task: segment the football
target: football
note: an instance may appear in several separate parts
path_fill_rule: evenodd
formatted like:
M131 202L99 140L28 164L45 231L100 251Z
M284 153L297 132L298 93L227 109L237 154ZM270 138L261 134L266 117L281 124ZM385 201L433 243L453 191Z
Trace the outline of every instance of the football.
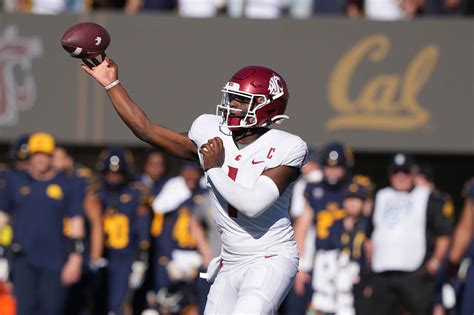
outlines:
M105 52L110 43L110 36L106 29L100 25L90 22L85 22L74 25L67 30L62 37L61 42L63 47L72 57L79 58L93 58Z

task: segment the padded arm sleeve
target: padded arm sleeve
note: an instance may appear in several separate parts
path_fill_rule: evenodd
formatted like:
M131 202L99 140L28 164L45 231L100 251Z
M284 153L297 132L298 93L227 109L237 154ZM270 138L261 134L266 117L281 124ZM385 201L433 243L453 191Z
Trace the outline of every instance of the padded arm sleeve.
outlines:
M279 191L275 183L268 176L260 176L252 188L244 187L230 179L220 168L212 168L206 172L211 181L211 183L226 201L240 212L246 216L253 218L260 215L279 198Z

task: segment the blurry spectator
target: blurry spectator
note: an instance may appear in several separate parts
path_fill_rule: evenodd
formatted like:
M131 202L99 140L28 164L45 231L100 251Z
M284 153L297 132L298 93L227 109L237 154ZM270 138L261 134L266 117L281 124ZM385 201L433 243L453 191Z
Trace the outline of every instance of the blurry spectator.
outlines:
M191 162L182 162L179 176L172 178L165 184L161 192L153 202L153 209L155 213L152 225L151 233L154 239L155 260L153 264L155 269L155 290L160 297L165 292L178 290L183 294L178 305L174 305L175 310L170 310L168 306L161 304L159 310L160 314L170 312L174 314L187 305L197 304L197 298L202 295L195 289L201 289L197 284L198 271L203 260L197 251L197 247L204 248L200 243L199 247L196 243L204 238L195 238L194 235L203 235L204 231L195 231L201 228L197 225L192 225L192 209L199 203L203 201L203 196L208 194L207 190L200 186L201 173L199 164ZM207 262L213 257L205 257ZM206 256L210 255L209 250L202 253L208 252Z
M104 225L106 252L108 263L107 291L108 311L118 315L123 313L124 309L130 308L136 291L142 285L147 266L149 243L149 228L150 220L148 202L149 198L148 191L144 185L139 182L133 181L131 171L132 157L130 152L120 148L111 148L103 151L100 155L98 168L103 176L103 188L98 192L104 211Z
M368 176L358 174L353 176L353 182L357 183L362 186L363 186L366 191L367 195L364 201L363 215L366 217L371 217L373 209L374 199L375 188L375 184Z
M92 309L94 306L94 300L92 294L87 294L93 285L94 278L91 273L104 265L103 255L104 237L102 223L102 210L100 201L97 195L97 190L99 185L98 180L90 169L75 163L73 157L62 147L56 147L52 156L52 162L53 168L70 176L79 184L82 195L81 199L84 209L83 218L86 225L85 250L83 272L82 278L78 283L71 287L68 293L67 304L65 312L70 315L77 314L81 314L84 308Z
M465 0L423 0L422 9L424 15L463 15L465 8Z
M284 4L284 0L227 0L227 11L230 17L236 18L243 17L259 19L273 19L278 18L282 15Z
M343 204L346 217L335 221L329 230L327 251L335 251L335 255L327 255L326 257L335 260L333 261L327 260L322 263L325 263L327 272L318 275L319 277L328 279L327 284L334 286L334 294L332 297L336 306L334 313L338 315L349 314L367 314L367 302L363 294L366 282L367 269L365 255L363 248L367 226L368 218L363 215L364 204L368 196L367 186L360 185L356 182L352 182L343 192Z
M303 19L311 17L313 13L313 6L314 0L290 0L289 3L289 13L291 17L299 19Z
M364 0L364 10L367 18L371 20L399 20L412 17L416 15L421 5L422 0Z
M449 261L449 265L447 269L447 281L452 283L452 281L457 275L462 285L462 291L458 310L460 315L470 315L474 314L474 285L474 197L474 178L467 182L463 191L465 198L464 207L454 233L452 244L448 257Z
M373 273L371 284L373 291L370 314L399 314L402 307L413 315L424 315L432 313L434 301L434 277L439 269L448 247L451 230L450 224L442 212L441 205L428 188L419 186L415 186L413 170L414 163L411 157L400 153L392 157L388 170L390 186L378 191L375 198L375 204L373 216L368 229L369 244L368 248L371 253L371 265Z
M10 173L6 179L6 187L0 191L0 224L5 225L11 216L14 238L11 247L12 255L12 275L17 303L17 315L46 314L50 315L61 314L64 306L65 291L64 287L75 283L79 278L81 273L83 246L83 222L81 217L82 209L79 187L67 176L52 169L52 155L56 143L51 135L44 133L34 133L28 139L29 155L27 170ZM69 218L69 233L67 239L63 231L63 222L64 218Z
M141 11L152 11L156 12L161 11L166 11L170 12L176 8L176 0L127 0L125 4L125 12L128 14L135 14Z
M152 198L156 197L160 192L163 186L169 178L167 175L168 167L166 158L163 152L156 150L148 150L145 154L143 166L143 172L139 179L149 190Z
M313 10L315 14L320 15L346 15L350 17L356 17L361 16L362 12L362 5L360 0L315 0Z
M15 301L13 295L13 288L9 278L10 268L8 261L8 249L11 244L13 235L11 225L6 222L0 222L0 314L14 315L16 312L15 307L16 309ZM0 163L0 196L2 196L1 190L5 189L6 185L6 179L8 176L9 169L6 164ZM0 214L0 220L2 220L2 216Z
M212 17L217 15L218 9L216 5L215 0L178 0L178 12L180 16L184 17L201 18L205 18Z
M337 142L327 144L322 150L319 163L322 167L323 175L323 180L319 183L308 182L305 191L305 197L306 199L304 211L295 222L295 238L298 244L299 253L306 253L306 236L312 225L316 230L316 237L311 246L316 248L316 262L319 254L324 255L324 251L327 241L329 234L329 229L334 221L344 217L345 213L342 207L343 198L342 193L345 189L352 181L351 173L353 165L353 158L352 153L349 148L342 144ZM308 305L312 299L316 303L312 306L318 310L328 312L334 311L335 305L326 305L324 299L317 298L318 294L317 291L313 296L313 289L318 290L319 286L316 274L318 273L314 264L314 258L310 266L306 266L302 265L295 279L294 293L290 292L287 307L290 314L305 314ZM319 294L326 294L320 291Z
M9 157L12 169L19 171L25 170L28 164L29 149L28 144L29 134L23 134L16 139L9 149Z
M418 164L414 168L414 182L416 187L423 187L429 189L431 193L431 197L436 201L439 202L442 213L447 219L451 226L454 224L454 204L450 195L439 190L436 186L434 180L434 173L432 167L427 164ZM446 260L444 256L441 265L441 266L435 276L435 289L436 289L434 310L433 314L444 314L445 312L443 305L443 301L442 294L442 287L444 279L444 274L445 272L443 267L446 265ZM433 245L436 235L431 235L427 233L428 243Z
M453 201L450 195L443 191L439 190L434 181L434 174L433 170L431 166L427 164L417 164L414 168L414 180L415 186L420 187L424 187L428 189L432 192L432 197L436 199L440 202L442 208L442 214L448 219L450 223L454 224L454 218L455 210Z

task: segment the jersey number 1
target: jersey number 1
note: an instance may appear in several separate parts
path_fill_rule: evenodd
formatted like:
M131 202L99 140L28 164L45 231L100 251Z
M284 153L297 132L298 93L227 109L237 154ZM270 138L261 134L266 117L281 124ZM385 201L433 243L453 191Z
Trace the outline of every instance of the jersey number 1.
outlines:
M235 181L237 176L238 169L233 167L229 166L228 176L233 180ZM232 205L228 204L228 213L229 217L233 218L237 218L237 211Z

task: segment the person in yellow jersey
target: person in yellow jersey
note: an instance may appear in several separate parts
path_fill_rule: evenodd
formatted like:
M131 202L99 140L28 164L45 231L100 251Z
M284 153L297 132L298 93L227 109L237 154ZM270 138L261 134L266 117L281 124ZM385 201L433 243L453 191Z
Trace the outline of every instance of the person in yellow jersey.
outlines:
M17 306L17 315L42 314L49 315L62 314L64 305L65 288L76 282L81 275L82 256L84 248L82 240L84 233L83 221L81 217L82 205L80 198L79 186L69 177L53 169L51 156L55 148L55 141L52 135L45 133L32 133L28 140L29 154L27 166L25 170L9 173L4 182L4 188L0 190L0 229L11 221L13 232L13 239L10 247L12 254L12 278ZM70 221L70 232L67 238L63 232L63 222L66 217Z

